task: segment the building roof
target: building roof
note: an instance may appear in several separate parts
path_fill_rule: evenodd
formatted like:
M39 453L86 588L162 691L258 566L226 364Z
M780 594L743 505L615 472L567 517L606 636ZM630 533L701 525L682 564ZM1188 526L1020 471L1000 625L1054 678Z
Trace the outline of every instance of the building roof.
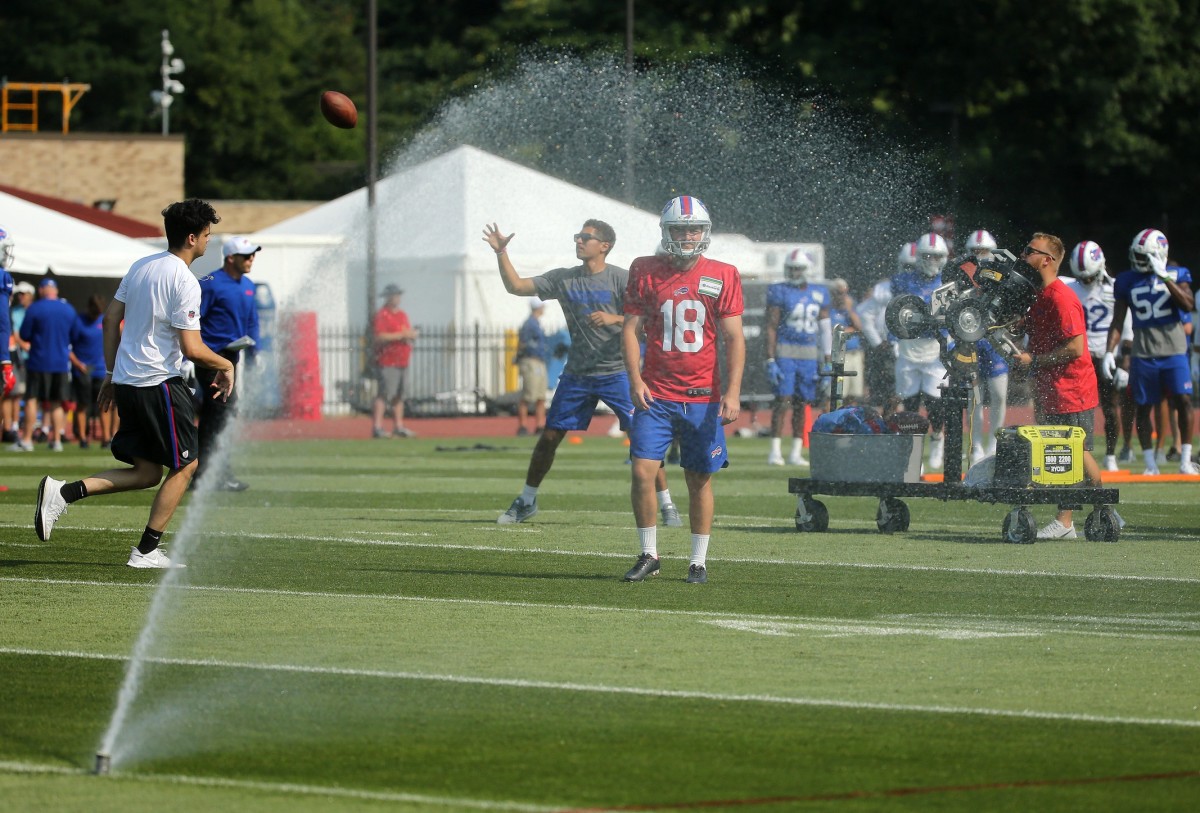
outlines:
M100 227L124 236L137 239L163 237L163 229L159 226L91 206L2 184L0 184L0 192L4 193Z

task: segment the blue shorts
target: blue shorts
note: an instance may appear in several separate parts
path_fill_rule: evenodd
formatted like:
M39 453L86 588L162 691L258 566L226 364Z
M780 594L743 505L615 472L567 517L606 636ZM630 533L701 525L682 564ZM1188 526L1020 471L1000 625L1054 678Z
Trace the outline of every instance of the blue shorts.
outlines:
M1155 405L1166 395L1191 395L1193 390L1187 355L1176 355L1159 358L1143 358L1135 357L1131 359L1129 388L1135 403L1139 405Z
M634 414L630 438L630 457L652 460L664 460L673 439L677 435L680 439L681 467L690 471L712 473L728 465L728 460L724 429L721 422L719 402L689 403L656 399L647 410L639 410Z
M819 377L818 362L814 359L807 360L797 359L781 358L776 361L784 375L783 383L774 389L776 396L785 398L792 397L811 403L816 402Z
M598 402L602 401L610 407L617 416L622 430L628 430L633 412L633 407L627 373L622 372L603 376L577 376L563 373L560 377L546 419L546 428L560 431L584 430L588 428Z

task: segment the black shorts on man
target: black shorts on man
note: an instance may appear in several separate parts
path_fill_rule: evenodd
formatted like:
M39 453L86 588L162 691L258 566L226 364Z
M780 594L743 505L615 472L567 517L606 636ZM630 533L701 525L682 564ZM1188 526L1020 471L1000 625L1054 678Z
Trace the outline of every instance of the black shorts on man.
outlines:
M161 384L149 387L136 387L128 385L115 385L114 390L120 425L110 447L116 459L132 465L135 458L145 459L173 470L185 467L198 458L198 438L192 394L181 378L174 377Z

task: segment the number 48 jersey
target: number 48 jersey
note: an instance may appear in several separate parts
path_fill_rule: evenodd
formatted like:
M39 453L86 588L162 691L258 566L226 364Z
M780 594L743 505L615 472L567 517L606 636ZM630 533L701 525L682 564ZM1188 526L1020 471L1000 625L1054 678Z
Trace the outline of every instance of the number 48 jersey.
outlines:
M662 257L640 257L631 264L624 309L626 314L642 317L645 330L645 354L642 377L653 396L676 402L708 402L721 400L721 384L717 352L720 320L743 314L743 295L739 272L734 266L701 256L689 270L679 270Z

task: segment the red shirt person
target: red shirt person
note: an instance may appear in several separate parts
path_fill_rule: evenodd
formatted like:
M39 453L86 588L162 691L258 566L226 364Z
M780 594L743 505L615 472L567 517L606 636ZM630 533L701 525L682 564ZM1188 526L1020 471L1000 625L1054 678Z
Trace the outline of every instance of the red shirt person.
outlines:
M404 425L404 401L407 369L411 359L413 342L418 336L418 331L412 327L406 312L399 307L403 291L396 285L387 285L381 294L387 301L376 313L373 322L374 347L377 370L378 389L373 406L373 434L374 438L399 437L411 437L414 433ZM390 433L383 428L384 417L390 405L393 417L393 428Z

